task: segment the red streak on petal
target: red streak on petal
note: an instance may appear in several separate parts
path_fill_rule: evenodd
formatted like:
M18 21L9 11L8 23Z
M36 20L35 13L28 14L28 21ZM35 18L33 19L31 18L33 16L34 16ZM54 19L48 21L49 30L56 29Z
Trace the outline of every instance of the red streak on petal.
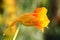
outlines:
M38 8L33 12L36 13L41 12L39 11L43 8Z
M37 8L33 13L34 16L37 16L37 12L38 14L40 12L42 8Z
M41 27L42 22L38 21L39 22L34 25L38 28L41 28L42 26Z

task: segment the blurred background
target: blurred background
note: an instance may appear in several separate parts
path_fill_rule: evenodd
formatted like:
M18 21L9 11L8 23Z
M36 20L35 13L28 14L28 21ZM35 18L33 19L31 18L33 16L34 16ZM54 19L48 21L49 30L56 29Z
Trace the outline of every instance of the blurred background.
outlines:
M44 34L38 31L38 32L30 30L31 28L25 28L24 31L23 30L21 30L21 34L19 34L20 33L20 30L19 33L18 33L19 35L17 36L16 40L19 40L19 38L20 38L20 40L35 40L34 36L32 38L29 38L29 36L26 34L29 33L29 31L31 31L33 34L31 36L35 34L33 32L37 33L36 36L38 37L39 35L40 39L38 38L36 40L60 40L60 0L0 0L0 40L13 40L14 34L15 34L17 27L16 27L17 25L15 25L13 27L11 27L11 30L10 27L8 27L12 22L15 21L16 18L19 17L20 15L24 13L27 13L27 12L33 12L36 8L38 8L38 7L46 7L48 9L48 12L47 15L51 22L50 23L48 27L48 29L45 29ZM19 35L26 37L27 39L24 38L23 39L21 39L22 37L20 37ZM33 28L32 29L37 30L37 29ZM40 34L37 36L37 34ZM8 34L9 36L7 36ZM18 25L19 26L20 24ZM7 30L5 31L5 30ZM26 29L27 29L27 30ZM43 36L43 37L42 37Z

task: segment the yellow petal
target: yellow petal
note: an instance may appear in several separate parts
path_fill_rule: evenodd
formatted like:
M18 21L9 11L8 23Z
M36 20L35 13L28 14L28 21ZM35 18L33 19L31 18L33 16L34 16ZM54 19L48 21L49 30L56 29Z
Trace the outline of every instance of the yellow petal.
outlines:
M50 21L47 16L48 15L46 15L48 10L46 9L48 8L42 7L37 9L40 9L35 11L37 11L37 13L36 14L38 19L39 19L40 24L40 28L42 31L43 32L45 27L48 28L48 23L49 25ZM39 10L40 10L40 11L39 12ZM42 22L42 23L41 24L41 22Z

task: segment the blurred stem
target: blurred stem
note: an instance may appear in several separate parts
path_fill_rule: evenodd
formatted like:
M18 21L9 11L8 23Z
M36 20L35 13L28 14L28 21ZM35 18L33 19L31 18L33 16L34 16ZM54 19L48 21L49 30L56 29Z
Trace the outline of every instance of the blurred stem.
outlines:
M15 34L13 38L13 40L15 40L18 34L20 28L18 27Z

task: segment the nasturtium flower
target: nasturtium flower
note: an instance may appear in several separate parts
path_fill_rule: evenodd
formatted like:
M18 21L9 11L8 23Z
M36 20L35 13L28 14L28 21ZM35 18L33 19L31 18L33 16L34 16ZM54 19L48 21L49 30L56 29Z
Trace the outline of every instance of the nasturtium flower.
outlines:
M21 16L14 22L11 24L13 25L17 22L21 22L26 26L31 26L32 25L33 26L34 24L35 27L40 29L40 31L41 29L43 33L45 27L48 28L48 23L49 25L50 21L47 16L47 12L48 10L44 7L40 7L42 8L38 8L32 13L24 14Z

